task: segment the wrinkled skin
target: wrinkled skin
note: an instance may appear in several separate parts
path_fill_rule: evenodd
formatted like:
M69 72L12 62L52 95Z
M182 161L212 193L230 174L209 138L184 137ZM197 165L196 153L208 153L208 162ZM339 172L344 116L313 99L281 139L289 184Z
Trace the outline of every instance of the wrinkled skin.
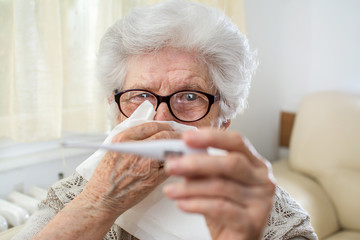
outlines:
M168 177L165 173L164 168L160 167L160 163L158 160L142 158L134 155L108 152L96 169L95 173L86 186L83 192L91 201L95 202L102 201L101 208L105 211L113 212L119 215L136 204L149 194L157 185L164 181ZM115 136L112 142L138 141L158 139L173 139L181 137L180 133L174 131L169 125L162 123L148 123L128 129Z
M237 133L225 131L231 121L218 122L220 110L218 102L212 106L208 115L199 121L186 124L198 127L200 131L187 132L183 135L171 129L169 125L157 122L147 123L124 131L115 136L112 142L137 141L144 141L152 139L183 139L187 145L197 148L215 147L228 151L226 156L214 156L205 154L185 156L166 160L165 168L161 168L156 160L146 159L127 154L107 153L98 166L81 194L56 215L54 219L39 233L35 239L42 239L48 237L66 239L102 239L117 217L143 199L157 186L169 176L182 176L184 181L167 185L164 189L166 196L176 201L179 208L186 212L203 214L213 239L221 240L238 239L257 239L261 238L272 203L275 187L269 163L259 155L245 138ZM198 90L213 94L217 93L209 79L206 66L197 60L194 54L181 52L173 49L165 49L153 54L144 55L130 60L123 90L139 88L149 90L161 95L168 95L179 90ZM153 120L166 121L177 121L171 114L166 104L161 103ZM118 124L127 118L119 113ZM215 125L219 128L208 128ZM80 217L83 221L77 221Z
M204 129L198 132L188 132L182 137L189 146L196 147L215 147L229 151L226 156L210 156L205 154L181 157L176 159L169 159L166 166L166 172L171 175L184 176L184 181L166 186L164 190L167 196L177 201L179 208L187 212L204 214L205 218L213 239L223 240L230 239L260 239L269 213L272 207L272 198L275 188L269 163L258 155L248 141L237 133L221 131L210 129Z

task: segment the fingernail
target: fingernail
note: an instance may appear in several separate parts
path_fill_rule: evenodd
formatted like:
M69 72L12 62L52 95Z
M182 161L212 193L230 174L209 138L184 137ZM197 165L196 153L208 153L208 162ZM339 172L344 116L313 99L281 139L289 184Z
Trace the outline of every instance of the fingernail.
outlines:
M184 200L179 200L177 201L177 205L180 209L184 209L185 210L188 206L188 204L189 206L188 201Z
M183 136L185 140L189 140L196 139L199 131L191 130L186 132L185 132Z
M174 185L170 184L165 186L164 185L163 192L164 192L166 196L170 197L173 196L174 192L175 192L175 188Z
M168 172L170 172L178 167L179 164L177 160L179 159L177 158L170 158L166 160L165 163L165 170Z

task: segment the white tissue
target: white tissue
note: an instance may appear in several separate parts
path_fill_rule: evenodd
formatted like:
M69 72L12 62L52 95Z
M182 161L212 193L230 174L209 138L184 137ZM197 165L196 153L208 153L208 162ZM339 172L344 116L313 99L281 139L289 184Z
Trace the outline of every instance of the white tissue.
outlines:
M118 218L115 223L137 238L144 240L169 240L192 239L202 240L211 239L204 217L198 214L190 214L180 211L174 202L163 195L162 189L165 184L178 180L177 178L171 177L160 185L142 201L127 211ZM123 130L148 122L152 122L155 114L154 108L150 102L146 101L127 119L114 128L103 143L111 143L112 138ZM86 179L90 179L96 167L106 153L106 150L98 150L91 156L76 168L76 171ZM195 127L181 124L173 121L160 121L170 125L176 131L182 132L196 129Z
M148 101L146 101L139 106L131 116L121 123L116 126L110 133L108 137L104 140L103 144L110 144L114 136L128 128L134 127L147 122L155 122L153 119L155 115L155 111L152 104ZM91 177L101 159L103 158L107 151L102 149L99 149L92 155L86 160L77 167L75 170L87 180L89 180ZM190 130L196 130L196 127L180 124L176 122L172 121L158 121L156 122L166 123L170 125L174 130L180 132L184 132Z

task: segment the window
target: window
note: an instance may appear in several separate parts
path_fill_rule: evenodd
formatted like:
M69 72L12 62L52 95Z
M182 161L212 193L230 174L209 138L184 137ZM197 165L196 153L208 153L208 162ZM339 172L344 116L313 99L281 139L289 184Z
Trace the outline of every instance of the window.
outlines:
M44 144L33 143L37 146L49 146L63 137L65 131L71 134L91 134L98 133L101 137L114 124L107 120L105 98L101 94L101 87L96 78L96 53L100 40L106 29L131 8L140 5L156 3L161 0L76 0L68 1L56 0L52 1L40 0L14 1L8 0L0 0L0 146L11 146L14 150L14 144L19 143L18 147L25 147L18 142L43 142ZM205 1L224 10L233 18L235 22L242 23L238 18L243 18L241 1L231 0Z

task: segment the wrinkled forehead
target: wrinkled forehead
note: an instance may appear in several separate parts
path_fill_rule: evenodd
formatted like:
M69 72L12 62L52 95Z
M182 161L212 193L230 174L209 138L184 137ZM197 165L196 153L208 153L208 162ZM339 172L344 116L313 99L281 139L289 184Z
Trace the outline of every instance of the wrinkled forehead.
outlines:
M144 88L150 90L164 91L189 89L194 90L211 91L213 87L212 81L210 80L207 66L196 53L186 52L174 49L164 49L162 50L142 55L138 55L130 58L127 63L127 71L123 89L136 88Z

